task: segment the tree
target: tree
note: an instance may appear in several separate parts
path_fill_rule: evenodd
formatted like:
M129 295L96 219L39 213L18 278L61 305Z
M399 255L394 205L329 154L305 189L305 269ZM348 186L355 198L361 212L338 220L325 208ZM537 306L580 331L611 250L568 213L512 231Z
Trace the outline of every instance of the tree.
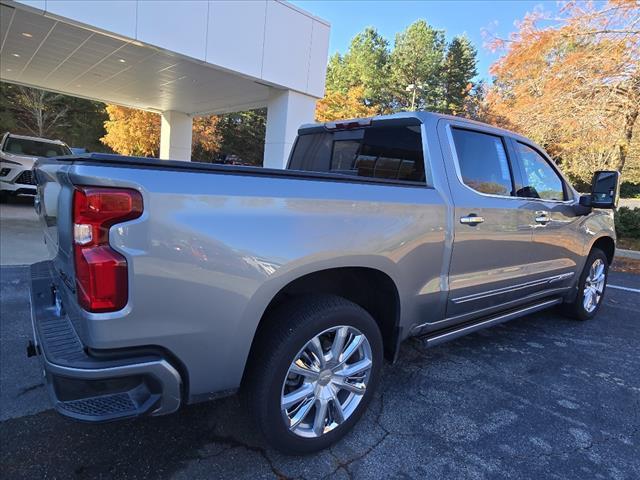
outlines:
M218 126L221 138L219 153L226 156L232 154L236 156L244 163L257 166L261 166L263 162L266 125L266 109L259 109L249 111L225 114L220 116Z
M33 135L59 139L71 146L85 147L93 151L106 149L98 140L105 133L103 123L107 117L103 103L65 95L52 93L33 88L20 86L0 81L0 132L8 131L18 134Z
M156 113L114 105L107 105L106 109L109 119L104 123L106 134L99 140L116 152L124 155L145 156L158 156L160 139L160 116Z
M333 55L329 61L327 75L327 92L341 92L345 94L354 87L362 87L362 99L365 104L371 106L379 106L378 110L382 110L387 102L388 92L388 63L389 57L388 42L373 27L367 27L364 31L356 35L352 40L348 51L343 57L338 54Z
M443 111L445 107L443 91L443 70L446 45L444 32L431 27L423 20L418 20L412 24L403 32L396 35L395 45L390 57L391 81L394 98L394 110L422 110Z
M465 103L471 92L474 86L472 80L477 74L476 66L477 60L477 52L475 48L465 36L460 36L453 39L448 47L444 63L444 95L445 109L446 113L459 114L465 110Z
M193 161L212 162L217 156L219 152L222 140L222 136L219 129L219 125L220 117L213 115L208 116L203 116L195 117L193 121L192 134L192 153L191 157Z
M534 139L548 149L574 178L588 181L594 169L611 168L621 171L629 169L628 161L635 164L640 162L640 157L630 155L637 140L637 128L640 109L640 6L635 0L611 0L604 4L596 3L568 2L555 19L544 18L540 13L527 15L519 26L519 30L508 41L496 39L494 46L505 50L504 56L492 66L495 82L487 97L490 118L495 122L515 128Z
M14 124L26 133L38 137L48 137L54 135L55 131L68 126L67 114L69 107L62 101L64 96L42 90L20 86L8 86L4 89L7 94L7 99L10 103L13 114Z
M202 116L194 118L192 130L192 161L217 162L223 157L232 154L244 162L255 165L261 165L263 160L266 116L266 109L220 115ZM160 116L154 113L115 105L106 105L109 118L105 123L106 135L101 138L102 142L118 153L125 155L158 156L160 137Z
M364 86L351 87L346 93L339 91L329 92L322 100L318 101L316 109L316 119L320 122L325 122L340 119L375 116L378 112L377 108L366 105L364 99Z
M448 48L443 31L434 29L423 20L418 20L397 35L393 50L389 51L389 42L370 26L354 37L346 54L335 54L329 58L325 98L318 102L316 118L326 120L390 113L406 110L428 110L455 113L477 113L480 109L478 95L484 91L473 87L472 79L476 74L476 50L465 36L454 38Z

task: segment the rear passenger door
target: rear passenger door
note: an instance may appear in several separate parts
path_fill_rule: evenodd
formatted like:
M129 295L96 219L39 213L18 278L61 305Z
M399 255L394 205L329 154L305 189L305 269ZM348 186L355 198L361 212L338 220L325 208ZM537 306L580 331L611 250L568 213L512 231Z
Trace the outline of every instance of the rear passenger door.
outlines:
M516 193L521 186L517 182L517 176L512 165L514 154L511 143L494 129L469 123L442 119L439 123L438 130L454 206L453 230L454 238L449 274L449 290L444 327L488 314L512 304L516 304L529 294L535 292L536 287L529 284L529 266L531 259L529 252L532 235L530 212L523 208L529 200L517 197Z

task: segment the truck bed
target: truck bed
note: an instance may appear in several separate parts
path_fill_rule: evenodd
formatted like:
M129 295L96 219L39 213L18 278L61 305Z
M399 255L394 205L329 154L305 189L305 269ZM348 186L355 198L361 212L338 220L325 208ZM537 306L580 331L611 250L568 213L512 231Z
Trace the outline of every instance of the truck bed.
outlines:
M166 352L189 366L189 402L213 392L232 391L239 385L256 327L269 303L283 287L309 273L335 268L375 269L390 277L410 300L401 315L418 320L441 304L441 278L447 245L442 227L447 221L446 197L435 188L411 182L333 174L162 160L101 154L89 154L45 160L37 164L40 214L65 307L74 313L74 326L83 345L94 351L115 350L148 345ZM89 313L79 308L76 302L71 219L73 192L77 185L128 188L141 192L145 212L138 218L110 228L109 245L126 258L129 268L129 302L123 310L110 313ZM423 258L439 259L425 265Z

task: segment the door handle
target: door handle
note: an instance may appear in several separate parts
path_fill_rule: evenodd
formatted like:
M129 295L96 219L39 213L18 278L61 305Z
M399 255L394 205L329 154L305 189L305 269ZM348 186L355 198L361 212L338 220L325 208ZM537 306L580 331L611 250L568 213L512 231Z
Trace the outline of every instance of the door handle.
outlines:
M467 216L465 216L460 218L460 223L473 226L484 222L485 221L484 217L478 216L475 214L471 214Z
M544 225L551 221L551 219L546 211L537 211L536 214L535 220L536 222Z

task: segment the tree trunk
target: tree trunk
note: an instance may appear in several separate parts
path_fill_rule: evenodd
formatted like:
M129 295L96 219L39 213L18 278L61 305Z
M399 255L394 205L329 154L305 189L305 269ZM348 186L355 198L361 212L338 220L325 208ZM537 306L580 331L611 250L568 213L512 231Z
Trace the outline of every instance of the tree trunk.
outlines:
M631 143L634 127L640 112L638 108L631 110L625 117L624 136L623 142L619 145L618 158L616 169L621 173L622 173L625 164L627 153Z

